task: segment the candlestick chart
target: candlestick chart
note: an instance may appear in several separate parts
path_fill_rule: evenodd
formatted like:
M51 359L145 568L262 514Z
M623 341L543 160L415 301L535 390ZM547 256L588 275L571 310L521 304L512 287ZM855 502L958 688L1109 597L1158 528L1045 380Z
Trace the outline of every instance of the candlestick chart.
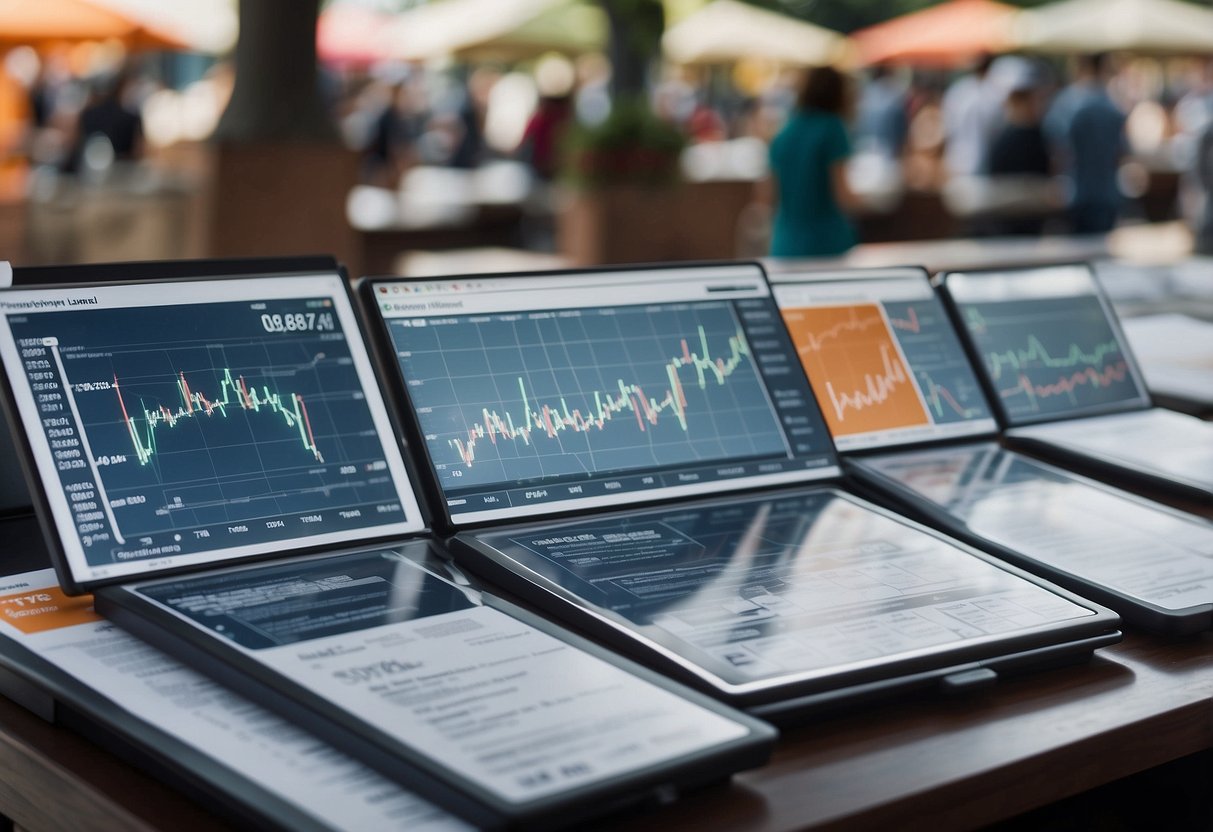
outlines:
M111 542L129 559L127 546L144 539L147 551L168 539L176 552L207 548L237 540L249 543L302 535L338 526L345 529L382 521L383 508L398 502L398 492L386 470L384 451L343 333L332 322L323 330L270 332L263 324L261 314L307 315L308 301L213 303L46 314L13 324L14 334L37 344L42 369L31 376L44 397L44 423L72 508L93 506L95 510L76 518L87 544Z
M392 335L435 469L447 489L576 475L669 467L709 461L787 455L787 445L746 335L730 304L713 302L451 318L428 322L394 321Z
M1004 407L1012 418L1048 415L1076 415L1090 409L1142 398L1144 394L1129 367L1122 345L1095 295L1079 296L966 304L962 306L963 319L982 357L984 367Z

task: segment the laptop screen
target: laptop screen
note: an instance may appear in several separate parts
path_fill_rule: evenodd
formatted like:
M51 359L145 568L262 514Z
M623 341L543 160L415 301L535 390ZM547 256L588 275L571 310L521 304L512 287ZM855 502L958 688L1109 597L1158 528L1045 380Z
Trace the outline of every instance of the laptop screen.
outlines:
M782 276L772 289L838 449L844 451L993 433L997 428L978 381L956 333L924 272L914 268L865 272L837 272Z
M754 263L402 282L377 282L369 288L385 321L417 423L451 522L456 525L823 478L839 474L834 449L779 318L761 267Z
M0 351L73 581L80 585L235 558L420 530L424 526L341 276L319 275L186 282L13 290L0 293Z
M1009 425L1129 410L1149 406L1149 396L1112 313L1089 268L1080 264L1009 271L947 274L944 285L956 305L964 329L981 359L981 367Z

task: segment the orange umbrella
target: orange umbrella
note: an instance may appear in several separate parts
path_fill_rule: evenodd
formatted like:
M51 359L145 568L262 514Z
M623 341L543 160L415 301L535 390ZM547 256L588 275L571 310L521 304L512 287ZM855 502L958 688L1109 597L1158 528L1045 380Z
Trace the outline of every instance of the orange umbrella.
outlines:
M1011 31L1012 21L1018 10L1011 6L991 0L949 0L938 5L886 21L853 33L852 37L857 45L861 64L895 63L951 67L959 65L982 53L997 53L1012 49Z
M184 45L164 33L152 30L115 12L91 4L82 0L0 0L0 47L23 45L43 46L54 42L119 39L136 48L180 48Z

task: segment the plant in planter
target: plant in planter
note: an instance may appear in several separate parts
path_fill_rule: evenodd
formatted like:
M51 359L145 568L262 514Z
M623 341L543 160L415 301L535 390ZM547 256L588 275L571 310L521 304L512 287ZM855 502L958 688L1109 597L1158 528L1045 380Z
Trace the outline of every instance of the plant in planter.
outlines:
M610 117L595 127L574 127L566 137L563 180L567 187L557 218L561 252L578 265L678 259L679 255L678 219L681 188L677 187L684 139L679 130L652 115L643 99L615 100Z
M678 177L680 155L685 145L685 138L676 128L654 116L643 99L632 99L615 101L609 117L599 125L574 127L565 140L565 178L574 187L588 189L622 185L660 186L673 184Z

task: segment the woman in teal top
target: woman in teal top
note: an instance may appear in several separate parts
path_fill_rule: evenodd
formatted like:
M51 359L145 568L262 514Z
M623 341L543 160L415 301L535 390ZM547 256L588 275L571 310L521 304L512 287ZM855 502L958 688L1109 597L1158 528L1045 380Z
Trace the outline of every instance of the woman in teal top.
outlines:
M856 231L843 213L841 206L851 204L852 198L846 182L845 165L851 149L842 115L847 109L848 90L845 78L834 68L822 67L809 70L800 94L797 107L772 143L770 149L770 167L777 193L771 247L772 256L795 257L839 255L856 244Z

